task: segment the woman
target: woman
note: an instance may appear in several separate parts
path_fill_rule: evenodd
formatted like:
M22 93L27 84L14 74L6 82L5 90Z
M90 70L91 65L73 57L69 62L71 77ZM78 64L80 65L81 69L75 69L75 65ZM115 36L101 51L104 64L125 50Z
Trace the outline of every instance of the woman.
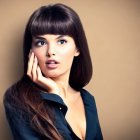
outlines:
M86 38L81 22L77 14L71 8L61 4L55 4L41 7L32 14L25 29L24 42L24 75L19 81L7 90L4 99L4 104L7 118L12 131L13 136L15 140L81 140L103 140L98 117L94 97L87 91L82 88L89 83L92 75L92 66Z

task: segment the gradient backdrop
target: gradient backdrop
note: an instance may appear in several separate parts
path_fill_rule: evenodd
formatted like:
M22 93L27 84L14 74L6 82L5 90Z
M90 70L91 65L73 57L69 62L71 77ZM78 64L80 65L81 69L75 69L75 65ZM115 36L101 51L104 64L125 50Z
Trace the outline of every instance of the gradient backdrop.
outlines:
M27 20L33 11L42 5L59 2L66 4L73 8L80 16L84 26L88 41L94 66L94 74L91 83L86 87L95 97L98 109L99 117L104 137L105 140L140 140L140 65L140 0L88 0L84 1L80 0L43 0L0 0L0 140L11 140L11 133L5 117L3 105L3 96L6 89L20 78L23 72L22 40L25 27Z

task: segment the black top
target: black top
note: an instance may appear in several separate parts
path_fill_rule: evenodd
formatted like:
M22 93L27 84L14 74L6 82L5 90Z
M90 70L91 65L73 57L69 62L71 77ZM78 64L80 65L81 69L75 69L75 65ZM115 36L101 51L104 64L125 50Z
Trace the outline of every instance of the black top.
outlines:
M103 140L102 133L100 127L96 106L94 98L89 92L83 89L80 91L82 99L84 103L86 119L86 136L85 140ZM39 134L34 131L30 125L29 120L27 120L28 116L22 117L21 117L19 112L17 111L12 111L9 107L5 105L5 110L7 118L8 121L14 138L14 140L42 140L42 138L40 138ZM56 94L40 92L39 94L41 95L43 101L44 99L46 102L53 103L54 106L55 104L55 111L56 127L59 132L64 136L65 140L80 140L73 131L69 124L68 123L65 118L65 115L67 111L67 107L60 96L56 95ZM6 92L10 92L10 89L9 91Z

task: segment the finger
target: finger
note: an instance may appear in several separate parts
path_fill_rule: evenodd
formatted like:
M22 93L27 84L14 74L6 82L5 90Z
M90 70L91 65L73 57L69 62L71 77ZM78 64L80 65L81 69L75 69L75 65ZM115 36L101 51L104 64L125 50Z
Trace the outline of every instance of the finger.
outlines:
M40 82L42 75L43 77L41 70L39 66L37 66L37 77Z
M37 67L38 63L36 55L34 58L32 70L31 73L32 71L32 80L35 81L37 80Z
M46 81L43 76L40 68L38 64L37 69L37 74L38 84L42 86L43 88L47 88L46 87L44 83Z
M33 64L34 58L34 53L32 52L30 57L28 61L28 62L27 75L31 77L32 77L31 71L32 71Z
M28 58L30 58L32 54L32 50L31 48L28 56Z
M48 90L48 87L47 82L48 84L48 79L42 75L42 72L38 64L37 69L37 74L38 84L42 86L43 88Z

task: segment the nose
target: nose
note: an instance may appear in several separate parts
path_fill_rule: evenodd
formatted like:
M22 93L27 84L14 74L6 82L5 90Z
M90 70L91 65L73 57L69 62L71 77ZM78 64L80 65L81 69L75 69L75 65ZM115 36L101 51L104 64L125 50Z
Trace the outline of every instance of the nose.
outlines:
M51 57L55 55L55 48L53 44L49 44L48 49L47 47L47 52L46 56L49 57Z

